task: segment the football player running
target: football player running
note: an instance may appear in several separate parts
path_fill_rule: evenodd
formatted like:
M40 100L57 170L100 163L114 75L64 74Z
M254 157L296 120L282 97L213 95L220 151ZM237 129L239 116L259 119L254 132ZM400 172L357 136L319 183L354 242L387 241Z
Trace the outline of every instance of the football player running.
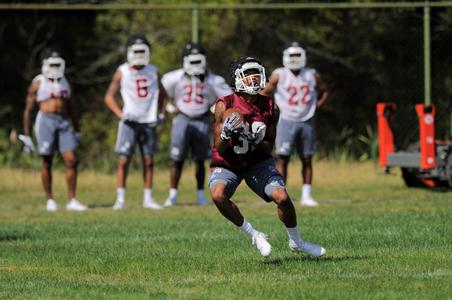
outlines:
M128 167L135 150L136 143L138 144L142 157L144 185L144 192L143 207L150 209L161 209L161 206L152 198L153 170L153 155L156 149L157 136L156 131L156 124L164 118L164 102L166 95L156 67L149 63L151 52L151 45L143 34L134 34L127 40L127 62L119 66L112 79L105 96L105 102L107 106L119 120L118 130L115 150L118 155L117 178L117 198L112 210L119 210L125 208L126 195L125 191ZM123 108L118 105L116 97L119 90L123 101Z
M37 150L42 159L41 177L44 190L47 198L46 209L52 212L57 210L57 204L53 197L52 186L52 163L54 152L57 148L61 154L66 168L66 177L69 200L66 205L66 209L70 211L85 211L87 207L79 202L76 198L77 164L75 153L80 137L79 125L75 110L76 103L71 96L71 87L65 76L65 61L57 48L45 48L42 54L42 72L33 79L28 89L23 117L23 134L18 137L24 144L24 151L29 153L36 150L30 134L31 113L38 102L39 110L35 123L35 133L37 141ZM72 129L70 123L72 121Z
M263 94L269 96L273 93L276 103L280 109L281 115L277 128L276 141L277 167L286 182L287 176L287 167L290 160L291 153L296 150L302 162L302 173L303 181L300 204L304 206L319 206L318 202L314 200L311 193L313 176L312 157L316 150L316 142L315 115L316 109L322 107L329 97L329 92L326 84L321 78L320 74L314 69L306 67L306 50L297 42L291 42L287 48L283 51L283 67L274 70L265 89L263 90Z
M271 254L271 246L265 234L254 229L249 222L245 220L238 207L230 200L239 184L244 179L247 185L258 195L267 202L274 202L277 206L278 216L285 225L289 236L289 248L296 252L304 252L317 257L325 254L325 249L321 246L304 241L301 237L297 224L296 212L287 192L282 177L276 168L271 154L274 144L279 111L272 98L259 94L266 84L265 69L257 58L242 56L230 64L229 70L233 94L218 99L215 106L214 129L214 141L211 166L212 172L208 182L212 198L220 213L249 236L256 247L264 257ZM243 120L235 111L225 119L224 114L231 108L238 110L243 114Z
M170 154L172 162L170 174L170 186L169 195L164 206L169 207L177 203L178 186L185 160L190 152L196 166L197 198L196 203L200 205L208 205L204 192L205 172L204 160L211 158L210 130L211 132L210 108L219 97L231 94L232 91L222 76L211 73L207 69L206 53L202 46L189 42L183 49L182 62L183 67L165 74L162 78L162 83L167 93L168 97L173 99L174 105L168 102L167 111L175 114L172 124Z

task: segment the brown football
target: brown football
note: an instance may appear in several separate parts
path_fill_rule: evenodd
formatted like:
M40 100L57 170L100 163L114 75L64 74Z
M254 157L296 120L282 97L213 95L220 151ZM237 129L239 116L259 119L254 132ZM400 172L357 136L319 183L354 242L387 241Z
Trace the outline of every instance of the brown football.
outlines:
M226 110L225 111L223 114L223 121L225 120L235 112L237 113L242 121L244 120L244 116L242 112L238 109L233 107Z

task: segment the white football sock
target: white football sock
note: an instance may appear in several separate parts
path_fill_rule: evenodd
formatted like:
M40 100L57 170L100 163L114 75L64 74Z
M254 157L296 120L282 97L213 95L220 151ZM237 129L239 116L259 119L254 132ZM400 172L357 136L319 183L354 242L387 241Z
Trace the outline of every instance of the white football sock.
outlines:
M302 199L307 199L311 198L311 194L312 186L311 184L303 184L302 189Z
M286 227L288 234L289 238L296 242L300 241L300 242L302 241L300 232L299 231L298 226L296 226L292 228Z
M125 197L126 193L125 188L117 188L117 201L124 202L125 202Z
M146 188L144 190L144 202L147 202L152 201L152 189Z
M169 198L174 199L178 198L177 197L178 191L176 188L170 188L169 193Z
M243 224L239 227L242 231L246 233L251 237L258 233L257 232L252 226L245 218Z
M203 199L205 198L204 189L201 189L197 190L197 199Z

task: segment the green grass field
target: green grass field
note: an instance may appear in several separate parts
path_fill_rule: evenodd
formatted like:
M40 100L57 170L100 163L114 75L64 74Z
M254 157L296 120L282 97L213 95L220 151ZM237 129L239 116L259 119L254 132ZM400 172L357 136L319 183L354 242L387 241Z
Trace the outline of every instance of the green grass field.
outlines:
M213 205L202 207L193 205L195 195L192 168L186 168L180 188L180 206L159 211L141 210L142 188L139 172L130 174L126 209L117 213L111 210L115 195L114 176L83 171L79 178L79 199L92 207L85 213L70 213L61 209L67 197L62 172L54 172L55 197L61 208L57 213L46 213L38 172L9 169L0 169L0 299L20 298L63 299L139 299L143 298L162 299L452 299L452 192L405 188L398 175L386 175L373 163L336 163L320 161L315 164L315 195L322 205L317 208L297 208L299 225L306 240L320 243L328 249L326 257L315 259L291 253L287 245L287 233L277 217L275 205L262 202L242 185L234 197L245 216L256 228L268 234L273 251L270 257L263 258L244 234L222 217ZM167 195L168 170L156 170L154 195L162 203ZM289 191L295 201L299 198L299 163L290 168Z

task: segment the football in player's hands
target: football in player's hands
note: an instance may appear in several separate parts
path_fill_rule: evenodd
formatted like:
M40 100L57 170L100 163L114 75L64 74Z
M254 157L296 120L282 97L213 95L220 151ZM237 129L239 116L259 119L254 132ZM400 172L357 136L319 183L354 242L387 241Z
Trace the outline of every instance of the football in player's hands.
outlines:
M244 118L243 113L239 110L235 108L230 108L225 111L223 115L223 124L222 131L219 137L223 140L229 140L232 136L232 138L238 136L244 128Z

